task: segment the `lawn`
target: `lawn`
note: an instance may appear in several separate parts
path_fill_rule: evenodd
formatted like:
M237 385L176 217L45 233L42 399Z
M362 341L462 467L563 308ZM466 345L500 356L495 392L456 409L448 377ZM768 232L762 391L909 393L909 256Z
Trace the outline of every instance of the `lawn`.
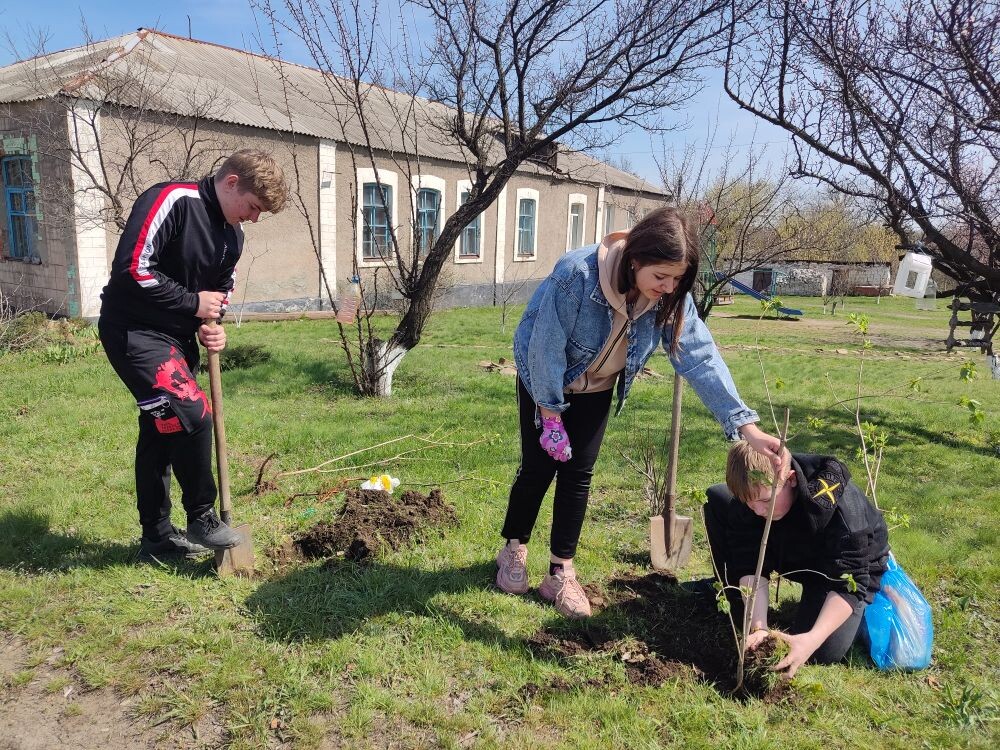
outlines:
M631 429L668 429L671 380L667 360L657 356L620 417L612 420L598 466L577 562L581 577L611 598L594 623L620 640L616 647L569 656L536 647L539 631L578 637L591 626L566 623L534 595L510 598L491 584L508 487L518 463L513 378L478 366L510 355L511 326L501 334L498 309L462 309L436 313L421 344L396 371L393 397L387 401L355 398L333 322L303 320L230 326L230 344L258 344L272 354L270 361L223 374L235 515L253 526L259 565L254 579L217 579L206 561L162 568L139 564L132 478L136 410L101 353L64 357L60 364L30 352L0 356L0 602L0 633L25 648L31 657L1 684L11 702L52 659L83 690L114 691L142 721L168 729L181 747L199 746L191 727L218 726L218 739L231 747L838 748L1000 747L997 706L1000 566L997 511L1000 500L1000 383L988 380L980 356L942 353L949 311L916 311L912 300L852 300L835 316L824 316L816 299L784 300L806 312L802 320L759 320L760 308L744 298L716 310L709 322L745 400L770 422L764 380L777 412L790 408L793 451L837 453L863 482L852 413L836 403L857 396L861 340L847 320L850 312L869 316L871 347L864 354L861 417L889 433L879 484L879 505L893 511L892 549L934 606L936 641L932 668L916 674L880 674L858 651L845 666L803 668L791 699L777 703L735 700L691 667L650 685L629 678L629 642L674 640L682 651L664 656L697 662L698 640L726 631L705 625L692 596L668 586L657 621L637 621L611 604L621 582L648 574L647 510L638 477L620 457ZM388 467L407 490L440 486L459 523L429 533L414 547L380 555L374 562L290 561L274 553L294 534L337 517L343 495L327 492L341 476L364 477L374 468L283 476L269 493L252 492L260 465L273 454L264 476L301 469L405 435L432 437L439 444L396 458ZM685 402L679 477L683 512L696 518L695 552L681 579L710 574L696 493L723 476L726 444L719 428L688 389ZM528 557L533 586L543 576L550 508L545 506ZM419 446L413 438L358 454L353 463L389 458ZM979 401L986 419L976 424L962 397ZM971 383L958 377L968 357L980 365Z

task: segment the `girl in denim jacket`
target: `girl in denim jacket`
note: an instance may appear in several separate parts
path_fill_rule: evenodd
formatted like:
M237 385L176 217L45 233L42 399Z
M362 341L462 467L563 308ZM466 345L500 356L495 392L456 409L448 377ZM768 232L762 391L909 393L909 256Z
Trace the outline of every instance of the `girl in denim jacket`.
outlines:
M527 545L544 495L555 476L556 484L550 545L550 566L538 592L566 617L588 617L592 610L572 564L584 519L592 474L606 428L613 394L617 397L616 414L620 412L636 376L659 344L666 350L676 371L685 378L722 426L729 439L742 438L777 463L778 440L757 428L758 415L744 404L706 326L701 322L689 293L697 274L700 248L696 232L674 207L653 210L630 231L610 233L601 243L564 254L533 295L514 335L515 358L519 374L518 390L521 462L512 487L502 534L508 542L497 555L497 586L507 593L522 594L529 589L526 567Z

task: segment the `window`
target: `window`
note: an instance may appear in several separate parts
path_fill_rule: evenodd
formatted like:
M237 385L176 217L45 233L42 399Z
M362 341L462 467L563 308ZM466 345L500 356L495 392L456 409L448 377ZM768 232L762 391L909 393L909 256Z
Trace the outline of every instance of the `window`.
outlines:
M611 203L605 203L605 210L604 235L610 234L614 230L615 222L615 205Z
M513 261L534 261L539 251L539 240L538 231L541 209L538 190L530 188L517 188L514 206L517 210L515 229Z
M35 256L35 246L37 226L34 185L31 160L28 156L12 156L2 159L2 178L4 187L10 257L27 259Z
M441 206L441 191L430 188L420 188L417 192L416 206L417 220L417 236L418 252L421 257L425 257L439 236L439 218Z
M533 255L535 251L534 238L536 211L536 201L529 199L521 199L519 203L518 218L518 252L522 255Z
M570 248L577 248L583 246L583 237L584 205L579 203L573 203L570 208Z
M584 227L586 219L586 211L587 195L574 193L569 195L568 202L568 214L566 240L566 251L584 246Z
M383 184L380 189L376 182L365 182L363 188L362 258L367 259L383 259L391 256L391 226L392 186Z
M462 258L478 258L480 254L481 228L481 215L477 215L475 219L463 228L460 238L459 256ZM470 194L468 190L463 190L460 194L459 201L459 205L464 205L468 200Z

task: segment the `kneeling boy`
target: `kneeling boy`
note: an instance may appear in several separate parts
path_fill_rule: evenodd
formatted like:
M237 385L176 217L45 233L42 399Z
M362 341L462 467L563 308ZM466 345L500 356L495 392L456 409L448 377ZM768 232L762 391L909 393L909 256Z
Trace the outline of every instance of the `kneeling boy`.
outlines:
M857 636L864 610L879 588L889 552L886 524L880 512L851 480L847 466L831 456L788 454L777 476L778 488L760 585L753 603L748 649L756 648L768 635L767 616L768 592L767 582L772 572L802 584L803 590L791 635L777 634L789 643L789 654L775 666L790 678L805 661L827 665L842 660ZM756 565L775 473L770 461L741 440L729 450L725 485L710 486L704 510L707 531L715 566L725 585L753 588Z

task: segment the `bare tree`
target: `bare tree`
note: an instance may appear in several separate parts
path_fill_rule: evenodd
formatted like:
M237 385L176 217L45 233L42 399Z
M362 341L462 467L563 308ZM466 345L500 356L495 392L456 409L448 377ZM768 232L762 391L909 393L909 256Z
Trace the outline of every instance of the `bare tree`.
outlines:
M921 3L886 0L764 0L732 27L725 63L725 90L738 105L790 133L797 154L796 175L817 179L874 207L906 245L920 235L939 269L958 283L952 293L995 310L1000 303L1000 90L996 66L1000 11L997 0L931 0Z
M865 217L844 207L820 192L796 188L786 164L772 164L763 149L751 144L740 154L730 141L717 169L709 169L707 155L698 157L694 149L688 149L676 158L666 153L659 163L663 183L673 186L679 204L699 222L703 244L702 265L694 291L699 314L703 319L708 317L720 293L737 275L787 259L844 259L856 251L857 238L866 222Z
M379 35L382 9L359 0L333 0L325 5L309 0L258 1L259 6L274 28L290 32L305 45L328 86L328 108L348 126L351 154L373 170L380 189L379 165L388 160L407 178L423 173L419 158L426 144L465 164L471 186L467 198L447 220L428 249L391 225L378 248L403 304L401 318L389 338L365 341L365 381L369 393L389 395L393 370L405 354L418 344L431 311L441 271L463 229L495 201L516 170L529 162L559 175L563 142L577 149L605 146L611 129L642 125L655 128L666 110L681 107L699 84L698 73L723 47L731 6L721 0L641 0L635 3L609 3L604 0L414 0L404 5L433 24L434 34L422 51L406 47L406 33L399 43Z

